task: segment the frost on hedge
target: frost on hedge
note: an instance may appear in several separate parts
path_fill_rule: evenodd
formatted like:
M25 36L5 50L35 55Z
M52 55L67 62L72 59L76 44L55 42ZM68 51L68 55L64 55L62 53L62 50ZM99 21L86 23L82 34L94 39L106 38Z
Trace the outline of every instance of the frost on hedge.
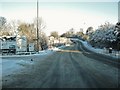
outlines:
M119 22L115 24L117 25L115 25L111 24L108 22L109 23L105 23L104 25L99 26L99 28L93 32L93 33L89 35L89 42L93 45L91 46L102 48L107 47L105 48L110 47L111 47L115 49L118 49L118 47L116 47L116 46L120 40L120 23Z

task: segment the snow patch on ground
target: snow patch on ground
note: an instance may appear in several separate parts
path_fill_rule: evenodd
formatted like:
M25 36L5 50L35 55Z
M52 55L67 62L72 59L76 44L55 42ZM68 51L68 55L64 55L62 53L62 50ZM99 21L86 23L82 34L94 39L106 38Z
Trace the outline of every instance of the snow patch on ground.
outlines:
M39 51L39 53L36 52L35 54L23 55L6 55L2 56L1 54L0 58L4 59L2 58L6 57L25 57L38 55L46 55L51 53L53 51L49 50L42 50L44 51Z
M19 69L24 68L17 63L19 62L20 64L21 59L20 61L16 60L12 60L4 59L2 62L2 74L3 76L8 75L13 73L11 72L17 71Z
M58 51L66 47L67 46L63 45L59 47L54 47L49 50L53 51Z
M79 40L87 49L96 53L104 54L105 55L115 58L120 58L120 52L114 51L113 49L112 53L109 53L109 51L105 49L96 48L92 47L89 43L85 41Z
M1 59L2 65L2 71L1 69L2 73L2 77L8 75L19 72L25 67L31 65L35 63L34 60L37 60L35 61L40 60L43 58L47 55L53 54L52 53L52 51L48 50L43 50L45 51L41 51L37 54L27 55L17 55L13 56L9 57L11 56L6 56L2 57L2 61Z

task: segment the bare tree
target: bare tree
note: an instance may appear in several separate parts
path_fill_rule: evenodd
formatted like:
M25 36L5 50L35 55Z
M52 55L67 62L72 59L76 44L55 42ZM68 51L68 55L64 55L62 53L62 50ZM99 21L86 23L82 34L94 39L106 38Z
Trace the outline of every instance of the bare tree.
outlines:
M43 30L46 28L46 23L43 21L42 17L40 17L38 18L38 24L37 24L37 18L34 19L34 26L36 29L37 30L37 28L38 28L39 31L38 31L38 35L37 35L37 33L36 33L36 39L38 39L38 42L39 42L39 48L43 49L43 47L42 46L45 46L43 44L46 41L46 38L43 37L46 37L45 34L43 34ZM39 26L37 27L37 25ZM40 35L38 36L38 35ZM37 31L36 32L37 32ZM44 36L43 36L44 35ZM41 45L41 46L40 46Z
M53 33L52 31L50 36L53 36L54 38L58 38L59 36L57 31L53 31Z
M38 21L38 27L39 31L41 31L45 29L46 27L46 25L41 16L40 18L39 16ZM36 29L37 27L37 18L34 19L34 25Z
M87 32L86 30L86 35L90 35L93 31L93 27L88 27Z
M17 35L18 31L18 29L17 31L19 24L20 26L20 21L16 20L13 20L9 22L9 24L11 31L9 31L13 34L11 35Z
M2 35L6 25L4 25L8 22L7 21L5 17L0 17L0 35Z
M0 27L4 26L7 21L5 17L0 17Z

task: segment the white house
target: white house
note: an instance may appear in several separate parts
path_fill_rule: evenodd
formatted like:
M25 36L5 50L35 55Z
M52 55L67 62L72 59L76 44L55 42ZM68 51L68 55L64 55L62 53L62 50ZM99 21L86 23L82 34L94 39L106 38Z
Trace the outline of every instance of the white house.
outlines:
M16 36L4 36L0 37L0 49L1 53L16 53Z
M16 52L26 52L27 50L27 40L26 36L22 36L18 35L16 39L17 46L16 50L18 51Z
M62 44L67 45L65 44L70 44L71 42L69 38L61 37L57 38L59 39L52 37L54 36L49 36L49 44L48 42L49 48L52 48L52 45L56 45L56 46L61 44L62 46Z
M0 54L5 54L6 53L7 54L12 53L17 54L21 52L22 53L27 52L27 40L26 36L22 36L18 35L16 36L4 36L0 37ZM30 43L28 46L29 52L34 52L34 43Z
M29 46L29 52L33 52L34 50L34 43L30 43Z

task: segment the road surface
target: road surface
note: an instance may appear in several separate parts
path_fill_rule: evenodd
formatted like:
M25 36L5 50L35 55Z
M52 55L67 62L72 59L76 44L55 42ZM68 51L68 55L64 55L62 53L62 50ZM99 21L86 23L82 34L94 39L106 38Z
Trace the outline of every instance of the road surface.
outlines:
M83 54L83 51L79 51L78 48L77 44L69 46L68 46L64 48L64 50L54 52L52 55L46 56L42 61L40 57L39 60L33 59L34 64L26 66L24 66L25 68L21 70L17 73L10 74L3 77L3 85L2 83L3 88L45 88L114 88L118 87L118 68L108 64L101 62L100 59L96 60L97 58L90 58ZM88 53L89 55L91 54L89 53ZM97 57L100 58L99 56Z

